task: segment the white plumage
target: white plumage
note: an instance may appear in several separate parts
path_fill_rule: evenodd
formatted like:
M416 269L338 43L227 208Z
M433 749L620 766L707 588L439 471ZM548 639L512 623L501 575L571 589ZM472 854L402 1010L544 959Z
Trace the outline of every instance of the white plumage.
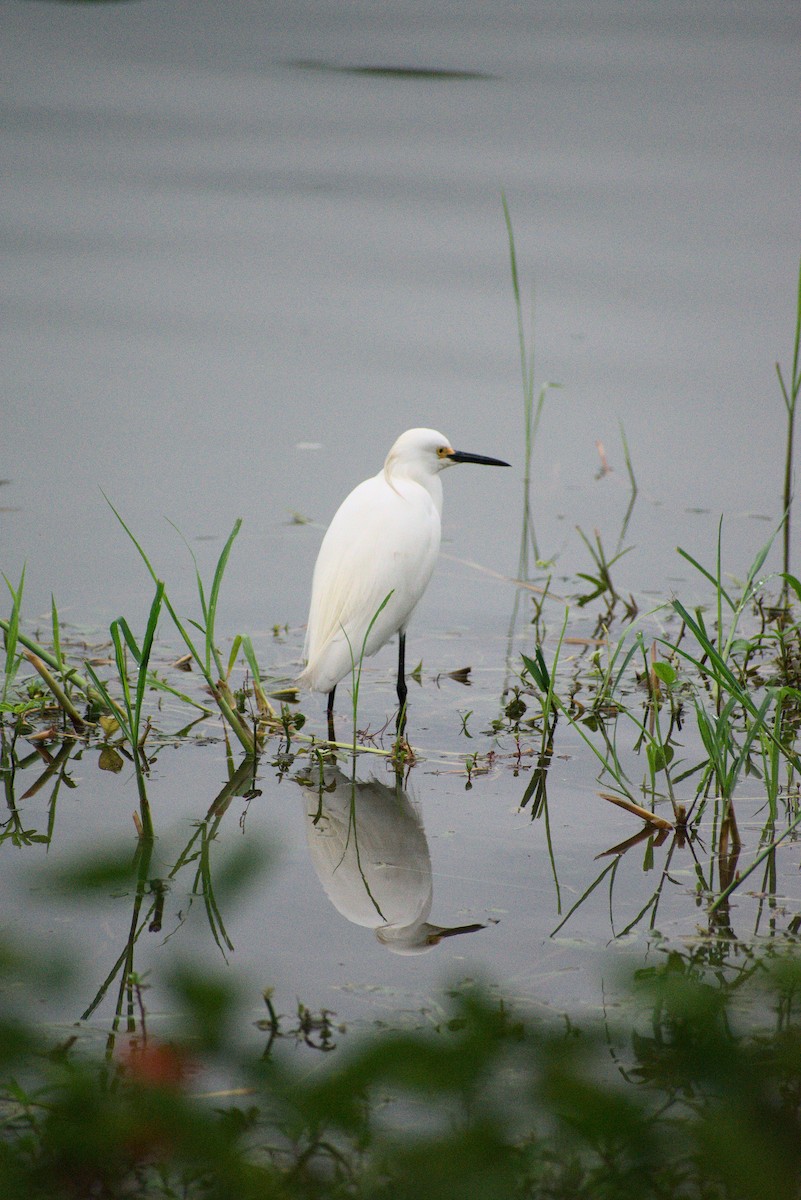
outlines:
M361 657L374 655L396 632L400 635L398 695L402 707L406 696L403 655L406 626L431 577L440 546L442 501L441 470L457 462L469 462L507 466L499 460L452 450L446 437L432 429L419 428L405 431L392 446L380 473L358 485L343 501L325 534L314 570L311 601L304 654L307 664L298 681L301 685L329 695L329 714L333 706L333 692L340 680L349 676ZM384 609L376 615L383 601L391 593Z

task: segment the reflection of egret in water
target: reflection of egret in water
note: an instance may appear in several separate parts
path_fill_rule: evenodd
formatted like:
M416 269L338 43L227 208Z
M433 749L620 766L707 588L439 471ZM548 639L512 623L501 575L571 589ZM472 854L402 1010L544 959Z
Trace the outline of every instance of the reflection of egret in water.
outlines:
M427 922L433 899L432 871L428 845L419 812L400 784L390 787L374 778L364 781L353 780L333 765L327 765L320 791L310 790L305 793L307 841L314 869L333 906L352 923L375 930L378 940L396 954L414 954L426 952L445 938L482 929L482 924L446 928Z

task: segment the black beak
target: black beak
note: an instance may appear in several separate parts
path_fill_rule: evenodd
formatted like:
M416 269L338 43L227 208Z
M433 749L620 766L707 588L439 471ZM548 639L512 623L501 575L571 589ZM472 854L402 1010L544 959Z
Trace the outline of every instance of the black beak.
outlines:
M470 463L482 465L491 465L495 466L510 467L509 463L495 458L484 456L462 451L454 451L448 456L453 463Z

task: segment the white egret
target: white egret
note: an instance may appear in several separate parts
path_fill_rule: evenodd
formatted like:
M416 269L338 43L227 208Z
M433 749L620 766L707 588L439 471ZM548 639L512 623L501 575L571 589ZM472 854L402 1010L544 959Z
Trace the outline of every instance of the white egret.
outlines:
M340 505L323 539L315 567L304 654L307 664L298 681L303 686L328 694L328 728L332 737L334 693L338 682L350 674L362 656L373 656L397 632L399 636L397 691L400 706L398 725L403 727L407 690L405 680L405 641L407 624L430 579L440 546L442 501L441 470L457 463L510 466L498 459L455 450L440 432L417 427L402 434L393 445L380 472L357 486Z

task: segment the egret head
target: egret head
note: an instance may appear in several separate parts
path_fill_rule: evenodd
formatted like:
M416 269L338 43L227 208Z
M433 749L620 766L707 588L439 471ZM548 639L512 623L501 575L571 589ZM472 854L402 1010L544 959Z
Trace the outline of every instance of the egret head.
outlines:
M416 428L405 431L394 443L385 462L384 471L388 478L394 475L404 474L414 478L423 475L434 475L452 464L469 462L483 465L510 466L505 461L453 449L448 439L436 430L425 428Z

